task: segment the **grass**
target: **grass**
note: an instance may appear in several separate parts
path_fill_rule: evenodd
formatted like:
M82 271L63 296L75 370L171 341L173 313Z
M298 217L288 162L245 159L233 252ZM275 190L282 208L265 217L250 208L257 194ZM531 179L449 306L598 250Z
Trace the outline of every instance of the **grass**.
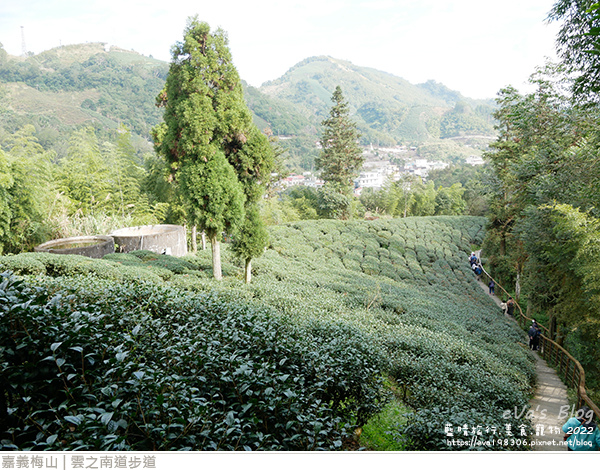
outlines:
M393 437L393 431L397 429L400 425L406 424L406 420L405 416L410 410L400 401L395 399L386 405L382 411L369 420L369 422L361 429L359 440L361 447L369 451L402 451L406 450L404 444Z
M42 92L23 84L8 83L3 85L10 91L10 101L11 105L17 112L26 113L38 114L55 117L61 121L64 125L77 125L91 120L89 114L80 107L81 103L87 98L97 100L100 96L99 92L93 90L66 92L55 93L47 92Z

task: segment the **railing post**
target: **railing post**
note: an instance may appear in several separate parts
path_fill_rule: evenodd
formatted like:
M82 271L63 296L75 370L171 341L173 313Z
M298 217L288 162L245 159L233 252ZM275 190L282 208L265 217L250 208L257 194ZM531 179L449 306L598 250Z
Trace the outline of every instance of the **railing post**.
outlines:
M565 358L564 354L562 354L562 351L559 351L559 373L562 374L563 372L563 361Z

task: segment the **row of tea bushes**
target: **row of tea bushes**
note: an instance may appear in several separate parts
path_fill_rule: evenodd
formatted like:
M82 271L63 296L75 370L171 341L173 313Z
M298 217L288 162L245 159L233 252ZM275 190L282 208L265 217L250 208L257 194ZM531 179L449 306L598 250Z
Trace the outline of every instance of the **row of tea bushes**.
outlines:
M446 449L446 442L441 436L449 419L462 420L467 411L475 425L483 423L507 435L506 427L529 430L529 424L501 418L505 411L527 406L529 394L535 379L533 359L520 344L525 342L523 334L514 323L506 319L496 305L475 282L467 259L472 247L481 241L485 221L480 218L435 217L371 222L309 221L276 227L271 231L271 248L256 262L253 285L244 286L232 279L217 286L224 295L237 296L272 306L289 322L301 324L316 318L325 318L361 329L376 338L390 360L386 372L404 392L404 401L416 410L405 427L398 430L408 449ZM178 278L179 285L191 290L214 289L214 282ZM420 427L437 430L425 435L413 432ZM412 275L403 277L396 274L407 271ZM443 247L439 239L446 239Z
M464 255L470 251L473 244L478 245L482 242L484 218L458 218L448 217L424 218L395 219L367 222L362 221L345 223L343 230L335 226L336 221L324 220L274 227L273 233L277 240L271 247L279 253L293 259L313 259L317 262L324 261L333 265L372 275L382 275L397 280L407 280L425 283L438 282L456 275L463 281L465 275L470 275L469 266L464 264ZM435 263L435 269L429 269ZM462 220L462 224L456 222Z
M335 342L336 352L344 362L336 366L349 379L341 381L340 390L352 391L356 385L353 368L369 354L381 369L367 368L373 374L359 379L371 385L377 376L376 369L395 384L405 403L414 410L406 422L392 431L408 450L448 450L443 434L447 423L480 425L485 424L506 434L506 426L529 426L502 418L505 411L525 407L534 379L533 359L519 343L525 342L522 332L502 315L501 311L476 283L467 260L472 247L481 244L486 219L470 217L425 217L371 221L305 221L272 228L270 246L263 256L253 262L253 284L244 285L226 247L223 253L229 276L219 283L211 279L209 252L179 260L142 253L102 260L97 269L87 268L87 278L109 278L118 286L135 270L146 271L150 277L140 276L155 286L165 285L175 297L205 295L225 303L246 305L250 308L269 311L272 322L286 331L314 331L315 324L319 324L319 336ZM341 417L339 422L355 426L378 408L378 398L374 388L362 398L358 407L348 407L356 418ZM325 437L316 447L336 448L345 434L337 428ZM347 409L330 395L326 405L334 410L328 420ZM354 332L356 341L348 341L348 335L328 334L338 328ZM156 305L140 302L133 311L152 312ZM46 259L46 275L67 275L64 271L50 268ZM323 368L321 378L333 373L333 369ZM1 267L7 258L14 264L16 257L0 257ZM300 441L309 448L314 445L307 437ZM292 448L278 441L272 447ZM27 282L40 282L37 277Z
M343 440L379 408L381 388L381 371L385 360L376 342L364 332L346 324L314 320L299 327L282 321L271 309L238 301L232 302L213 294L183 295L170 287L144 282L127 284L81 276L37 279L35 287L5 273L0 278L0 393L0 448L6 450L72 450L117 451L154 450L340 450Z
M211 259L206 256L187 255L183 257L175 257L157 254L146 250L139 250L128 253L112 253L99 260L77 255L70 255L66 256L43 252L23 253L12 255L0 256L0 270L10 271L19 275L47 275L51 277L84 275L119 281L142 280L153 282L168 281L176 274L185 274L207 278L212 270ZM223 263L223 272L227 275L241 275L241 269L226 259Z
M377 338L390 361L386 372L402 390L404 401L415 410L403 427L395 431L408 450L447 450L446 440L442 439L446 424L463 420L466 415L474 426L484 424L506 437L520 429L530 431L530 423L503 419L504 411L528 406L529 395L535 380L534 360L522 346L525 341L522 331L510 321L476 283L467 260L472 248L481 243L486 219L469 217L424 217L370 222L308 221L277 227L272 231L271 249L255 263L256 275L253 285L244 287L244 295L269 304L296 323L317 317L355 325Z

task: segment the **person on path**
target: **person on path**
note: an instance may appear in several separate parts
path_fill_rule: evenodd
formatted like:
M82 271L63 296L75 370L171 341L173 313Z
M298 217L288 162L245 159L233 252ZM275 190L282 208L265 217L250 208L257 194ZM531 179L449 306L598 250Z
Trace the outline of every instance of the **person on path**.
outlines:
M539 350L539 338L541 334L541 330L535 319L534 319L530 328L528 332L529 340L529 346L531 350Z
M495 284L493 280L490 280L489 284L488 285L489 289L489 293L490 295L494 295L495 291Z
M563 432L565 432L564 441L565 439L569 451L596 451L600 450L600 431L594 420L594 413L586 405L577 411L576 416L569 419L562 427Z
M536 333L534 339L534 344L535 350L539 350L540 336L541 338L542 332L541 328L537 322L535 324L536 329Z
M507 311L508 315L512 316L514 315L514 311L515 305L514 300L510 296L507 302Z
M472 266L474 274L476 275L477 281L480 281L480 278L483 271L481 265L477 264L475 264Z

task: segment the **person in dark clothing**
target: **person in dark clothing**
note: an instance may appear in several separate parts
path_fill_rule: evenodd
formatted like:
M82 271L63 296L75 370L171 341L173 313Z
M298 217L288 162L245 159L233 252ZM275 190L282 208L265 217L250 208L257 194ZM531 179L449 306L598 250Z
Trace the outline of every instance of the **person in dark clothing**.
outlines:
M528 333L529 339L529 346L531 350L539 350L539 341L541 333L541 329L534 319Z
M489 284L488 285L489 289L489 293L490 295L494 295L495 291L495 284L493 280L490 280Z
M512 316L514 315L515 303L511 296L509 298L506 304L507 306L507 311L508 315Z
M481 266L478 264L474 264L472 267L474 274L476 275L477 281L480 281L480 277L483 271Z

